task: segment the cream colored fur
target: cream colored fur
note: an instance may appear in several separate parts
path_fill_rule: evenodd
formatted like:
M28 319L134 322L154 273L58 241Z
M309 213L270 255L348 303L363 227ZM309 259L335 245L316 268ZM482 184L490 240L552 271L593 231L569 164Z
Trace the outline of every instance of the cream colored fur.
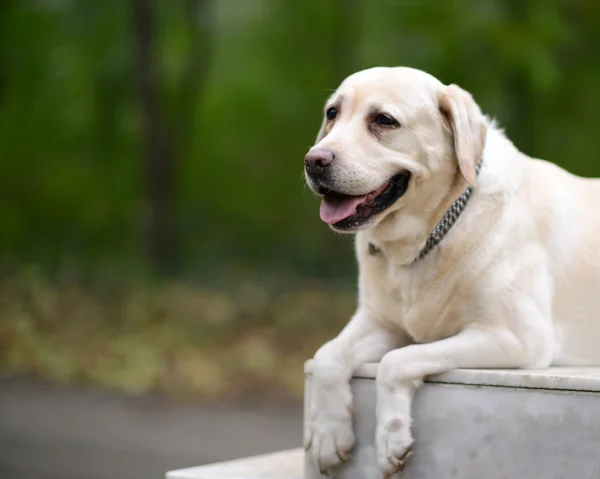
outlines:
M349 381L354 370L365 362L380 361L377 379L377 431L375 441L380 469L385 478L401 468L412 443L411 426L411 400L424 377L454 368L546 368L552 365L600 365L600 245L600 180L581 179L548 162L531 158L518 151L493 122L484 117L472 97L455 85L447 86L422 71L406 68L375 68L348 76L326 105L339 104L338 118L333 122L324 122L315 147L335 151L335 183L340 192L359 195L375 189L404 168L413 174L407 193L356 234L356 254L359 265L358 308L348 324L336 338L322 346L314 357L314 374L304 443L322 472L329 472L349 454L355 441L352 429L352 398ZM438 220L469 183L477 184L465 211L440 244L425 258L411 265ZM374 136L366 125L372 110L390 112L403 126ZM477 179L474 167L481 155L485 161ZM369 254L369 242L380 248L380 254Z

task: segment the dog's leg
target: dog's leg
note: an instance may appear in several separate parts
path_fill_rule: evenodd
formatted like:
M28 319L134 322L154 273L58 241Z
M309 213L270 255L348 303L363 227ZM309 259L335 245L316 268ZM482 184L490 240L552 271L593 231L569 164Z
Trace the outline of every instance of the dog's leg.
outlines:
M550 362L550 355L546 354L539 356L539 349L533 352L509 330L498 328L479 328L471 327L464 330L455 336L428 344L412 345L391 351L384 356L380 364L377 377L377 429L375 441L379 465L384 478L388 478L404 466L404 461L408 458L413 440L410 429L411 425L411 402L417 388L426 376L441 373L455 368L548 367Z
M308 417L305 422L304 445L306 450L310 449L316 465L322 473L329 475L332 468L347 458L356 438L352 429L352 396L350 386L350 380L355 369L368 362L378 361L388 352L402 344L406 344L401 335L388 331L366 318L365 313L359 309L347 325L336 338L323 345L314 356L310 401L307 413Z

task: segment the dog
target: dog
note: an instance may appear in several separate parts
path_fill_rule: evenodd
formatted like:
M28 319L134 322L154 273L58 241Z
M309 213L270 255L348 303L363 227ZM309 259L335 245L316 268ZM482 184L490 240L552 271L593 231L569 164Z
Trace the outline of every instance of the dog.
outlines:
M312 387L303 442L321 472L330 475L353 448L351 376L365 362L379 362L376 380L377 397L375 450L382 477L389 477L401 469L411 453L411 401L425 377L457 368L547 368L552 365L577 366L600 365L600 215L592 208L600 199L600 180L578 177L545 160L531 158L517 149L495 121L484 115L471 94L455 84L446 85L428 73L406 67L376 67L352 74L344 80L325 105L324 118L315 143L304 158L305 179L312 192L321 197L320 218L336 232L355 235L355 250L359 268L357 310L338 336L320 347L313 358Z

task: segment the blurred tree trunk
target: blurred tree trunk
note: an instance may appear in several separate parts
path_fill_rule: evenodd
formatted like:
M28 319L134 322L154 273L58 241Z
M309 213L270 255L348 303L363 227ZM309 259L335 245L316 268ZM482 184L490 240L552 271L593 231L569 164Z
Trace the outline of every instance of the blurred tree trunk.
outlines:
M179 119L179 124L177 129L179 133L179 143L181 154L187 157L191 152L192 142L194 134L195 119L203 91L208 79L212 48L213 28L213 0L184 0L189 39L189 52L187 61L182 74L180 83L179 100L177 105L178 111L175 117Z
M357 39L360 29L360 0L335 0L335 24L333 60L333 88L337 87L344 78L354 72L358 63L355 58L357 53Z
M189 57L181 77L179 100L175 102L175 109L169 116L162 106L160 76L157 62L155 6L153 0L132 0L136 63L141 106L143 135L144 182L147 205L147 216L144 234L148 258L154 271L160 274L172 273L177 264L179 243L177 238L175 216L176 179L177 167L183 156L189 155L199 88L204 84L208 70L209 34L212 30L209 12L210 0L184 0L189 29L190 41Z
M0 107L1 107L3 99L5 87L7 82L8 72L5 66L5 59L1 55L1 54L5 52L5 39L2 33L4 31L3 24L9 16L10 10L13 6L13 0L6 0L0 1Z
M147 255L152 267L159 273L166 273L173 265L176 251L174 225L174 195L175 161L172 141L172 137L168 131L164 112L161 106L159 74L156 57L156 22L154 12L154 3L150 0L133 0L133 29L135 45L135 56L141 107L143 146L143 155L144 183L146 198L146 222L144 232Z

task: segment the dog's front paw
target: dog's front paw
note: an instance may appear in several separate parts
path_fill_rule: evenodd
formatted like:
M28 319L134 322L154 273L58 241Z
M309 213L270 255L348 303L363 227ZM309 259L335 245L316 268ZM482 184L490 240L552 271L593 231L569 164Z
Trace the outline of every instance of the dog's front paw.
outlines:
M412 447L413 439L410 430L410 419L405 419L400 416L390 416L379 421L376 434L376 447L378 462L383 478L387 479L404 468L407 460L412 454Z
M355 443L355 437L352 426L352 397L348 387L338 388L329 388L325 390L313 389L312 398L309 410L310 415L305 430L304 446L307 451L309 450L317 467L321 473L330 476L334 468L342 462L348 459L349 454Z

